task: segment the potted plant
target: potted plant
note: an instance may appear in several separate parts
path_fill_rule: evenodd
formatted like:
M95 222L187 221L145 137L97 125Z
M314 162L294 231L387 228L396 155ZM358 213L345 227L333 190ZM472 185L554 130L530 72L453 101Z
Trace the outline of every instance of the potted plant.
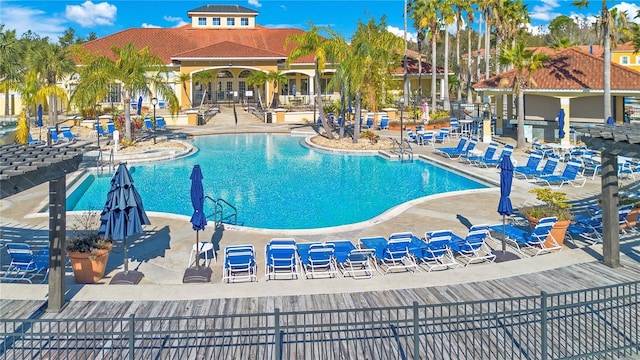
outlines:
M87 211L76 218L79 224L75 226L75 234L67 240L66 251L70 260L76 282L82 284L95 283L104 277L107 261L110 253L113 247L113 241L102 236L96 231L91 229L96 221L97 214ZM78 231L77 227L85 227Z
M572 205L567 203L567 198L565 193L557 191L552 191L548 188L534 188L528 192L536 195L537 200L544 204L524 206L519 209L520 213L527 218L532 229L538 223L539 219L547 217L557 217L557 221L552 229L551 234L559 245L563 245L565 235L568 227L573 219L573 215L570 209ZM550 242L549 246L553 246Z
M637 225L638 215L640 212L640 198L637 197L621 196L619 200L619 206L633 205L633 208L626 218L627 221L631 226L636 227Z

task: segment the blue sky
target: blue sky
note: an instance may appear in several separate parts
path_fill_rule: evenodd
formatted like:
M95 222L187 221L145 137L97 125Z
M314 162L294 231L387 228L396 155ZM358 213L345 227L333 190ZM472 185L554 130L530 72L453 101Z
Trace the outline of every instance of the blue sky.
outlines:
M5 29L16 29L18 37L28 29L42 37L46 36L56 40L68 27L73 27L77 34L84 37L93 32L102 37L131 27L175 27L188 23L187 11L206 4L237 4L251 8L259 12L257 23L267 27L290 27L307 29L309 20L317 25L329 26L346 38L350 37L357 26L357 21L367 22L371 18L379 20L382 15L386 15L390 30L402 36L404 27L403 14L404 0L347 0L341 1L301 0L252 0L222 1L211 0L197 1L156 0L132 1L72 1L54 0L40 1L0 0L0 23L5 25ZM589 8L580 10L572 6L570 0L524 0L528 5L534 30L544 29L550 20L562 14L591 18L599 13L602 2L592 0ZM628 11L629 17L633 18L640 6L633 1L608 0L609 7L615 6ZM408 28L410 38L414 32L409 19Z

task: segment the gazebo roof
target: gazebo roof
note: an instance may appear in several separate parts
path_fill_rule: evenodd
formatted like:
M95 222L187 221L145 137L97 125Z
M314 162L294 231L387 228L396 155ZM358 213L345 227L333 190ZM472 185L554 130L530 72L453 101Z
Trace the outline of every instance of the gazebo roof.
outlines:
M597 92L603 92L603 59L575 48L568 48L551 56L546 64L540 69L534 72L530 77L533 81L529 80L524 93L545 91L582 92L586 91ZM623 92L640 93L640 72L631 69L612 62L611 67L611 92ZM514 79L517 74L517 69L513 69L479 82L473 86L476 91L510 91Z
M622 155L636 158L640 158L640 124L620 124L618 125L599 125L584 127L576 127L576 131L583 133L582 139L589 148L594 149L605 149L610 153L617 155Z
M85 148L83 144L74 143L65 145L45 146L30 146L18 144L12 144L0 146L0 200L13 195L77 170L82 159Z

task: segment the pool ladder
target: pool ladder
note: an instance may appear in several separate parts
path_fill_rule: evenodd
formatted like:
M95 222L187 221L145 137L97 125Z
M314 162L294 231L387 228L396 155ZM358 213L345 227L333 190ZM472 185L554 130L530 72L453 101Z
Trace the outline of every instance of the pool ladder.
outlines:
M391 152L399 156L401 162L412 162L414 158L414 154L413 149L409 141L405 139L402 143L394 138L390 138L394 141L394 145Z
M218 199L214 199L208 196L205 196L205 200L209 201L212 205L213 209L213 213L206 216L207 219L213 219L216 227L224 223L235 225L237 224L237 210L235 207L225 200L220 198ZM225 209L227 209L227 212L225 216Z
M103 157L103 153L102 149L99 149L99 151L98 155L96 159L96 168L98 172L100 172L104 171L104 165L106 165L102 163ZM113 150L114 149L110 150L108 162L105 164L108 165L108 170L110 173L113 172L114 166L114 154Z

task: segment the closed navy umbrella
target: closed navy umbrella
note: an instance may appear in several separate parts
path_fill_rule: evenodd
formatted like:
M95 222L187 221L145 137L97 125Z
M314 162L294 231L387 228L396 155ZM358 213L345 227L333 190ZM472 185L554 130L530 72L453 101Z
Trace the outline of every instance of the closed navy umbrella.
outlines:
M43 125L43 109L41 104L39 104L37 110L37 119L36 126L40 128L39 139L39 140L43 140L41 138L41 132Z
M141 108L143 99L142 96L140 96L137 103L137 115L140 116L141 114Z
M111 181L111 188L107 195L107 200L104 208L100 216L101 224L98 232L106 238L117 240L123 240L124 258L124 272L118 274L112 279L111 283L135 283L139 282L143 275L136 271L128 271L127 245L126 240L128 236L141 233L143 232L142 225L150 225L150 222L145 212L141 198L134 186L132 178L125 164L121 163L118 167Z
M196 232L196 249L200 249L200 247L198 235L200 230L204 230L207 224L206 217L203 212L204 202L204 193L202 181L203 178L200 166L199 165L195 165L192 171L190 178L192 182L191 185L191 200L194 212L190 220L192 227ZM199 267L199 255L196 260L196 266Z
M559 134L559 138L562 139L565 137L564 125L565 117L565 113L564 109L561 108L558 113L558 118Z
M505 217L510 215L514 212L510 198L514 168L509 155L503 157L499 165L500 171L500 198L498 206L498 213L503 216L503 235L502 248L503 254L506 250L506 239L505 241L506 234Z

